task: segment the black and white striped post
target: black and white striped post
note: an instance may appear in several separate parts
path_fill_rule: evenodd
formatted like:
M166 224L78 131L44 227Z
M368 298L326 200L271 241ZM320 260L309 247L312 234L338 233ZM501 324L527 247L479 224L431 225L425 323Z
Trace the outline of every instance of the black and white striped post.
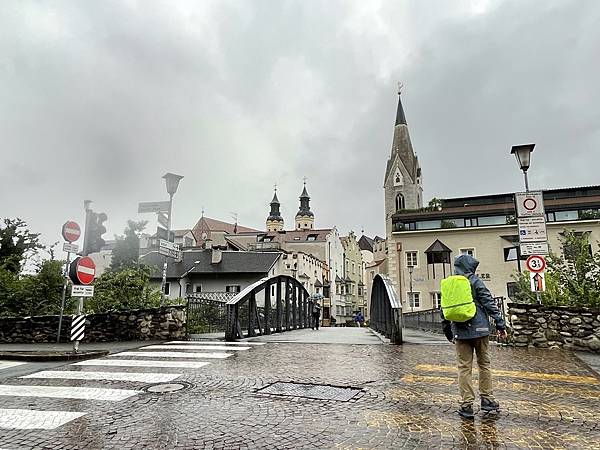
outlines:
M85 334L85 322L86 318L85 315L81 314L82 310L81 306L78 307L77 315L72 315L71 334L71 340L73 343L73 348L74 352L78 352L79 345L80 341L84 338ZM83 298L80 298L80 303L83 303Z

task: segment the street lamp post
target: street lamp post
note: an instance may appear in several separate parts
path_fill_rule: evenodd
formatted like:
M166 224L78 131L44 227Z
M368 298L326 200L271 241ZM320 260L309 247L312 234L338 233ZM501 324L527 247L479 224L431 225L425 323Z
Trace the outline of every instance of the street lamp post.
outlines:
M409 300L411 308L411 312L415 311L414 310L413 286L413 276L412 278L414 268L411 264L411 266L408 266L409 276L409 290L410 288L409 296Z
M178 188L179 183L183 177L172 173L167 173L161 178L164 178L166 183L166 189L169 196L169 207L167 225L167 240L169 240L171 228L172 220L172 209L173 197L176 192ZM163 306L165 297L165 291L167 272L168 258L165 256L163 267L162 281L161 286L161 306Z
M525 188L526 192L530 192L527 172L530 166L531 160L531 154L534 150L535 144L525 144L521 145L513 146L511 150L511 154L515 155L520 168L523 171L524 177ZM541 300L540 293L536 291L536 300L538 304L541 304ZM520 259L520 248L517 252L518 263L520 264L519 257Z
M524 174L525 188L527 193L529 190L529 184L528 179L527 172L530 166L531 157L535 144L526 144L522 145L513 146L511 150L511 154L514 154L520 167Z

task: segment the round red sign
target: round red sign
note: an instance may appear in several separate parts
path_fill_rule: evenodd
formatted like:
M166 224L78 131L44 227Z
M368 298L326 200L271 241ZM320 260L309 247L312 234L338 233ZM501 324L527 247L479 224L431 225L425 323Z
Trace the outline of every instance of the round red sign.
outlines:
M537 203L535 199L533 198L527 198L523 201L523 205L526 210L530 211L534 211L537 207Z
M62 230L62 235L65 240L70 243L78 240L81 234L81 230L79 226L76 222L72 221L68 221L63 225Z
M541 256L536 255L532 255L527 258L526 263L527 269L531 272L538 273L543 272L546 268L546 263L545 259Z
M81 283L86 285L91 283L95 277L96 268L95 264L91 258L87 257L80 257L76 262L76 275L78 279Z

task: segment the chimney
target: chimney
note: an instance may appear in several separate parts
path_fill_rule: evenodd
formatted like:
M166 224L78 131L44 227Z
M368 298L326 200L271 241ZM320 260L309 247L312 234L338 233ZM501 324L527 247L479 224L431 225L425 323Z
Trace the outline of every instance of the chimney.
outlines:
M222 259L222 253L221 249L217 247L213 247L212 250L212 255L211 264L217 264L221 263Z

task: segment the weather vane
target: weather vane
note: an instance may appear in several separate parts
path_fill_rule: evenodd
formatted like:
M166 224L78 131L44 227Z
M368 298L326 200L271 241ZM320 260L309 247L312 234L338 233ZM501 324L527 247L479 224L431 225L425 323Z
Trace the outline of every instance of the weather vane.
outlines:
M397 85L397 91L398 95L400 95L402 90L404 86L402 82L398 82Z
M303 177L303 182L305 187L307 181L307 177L305 177L307 176Z
M274 187L275 192L277 192L277 182L276 184L275 182Z

